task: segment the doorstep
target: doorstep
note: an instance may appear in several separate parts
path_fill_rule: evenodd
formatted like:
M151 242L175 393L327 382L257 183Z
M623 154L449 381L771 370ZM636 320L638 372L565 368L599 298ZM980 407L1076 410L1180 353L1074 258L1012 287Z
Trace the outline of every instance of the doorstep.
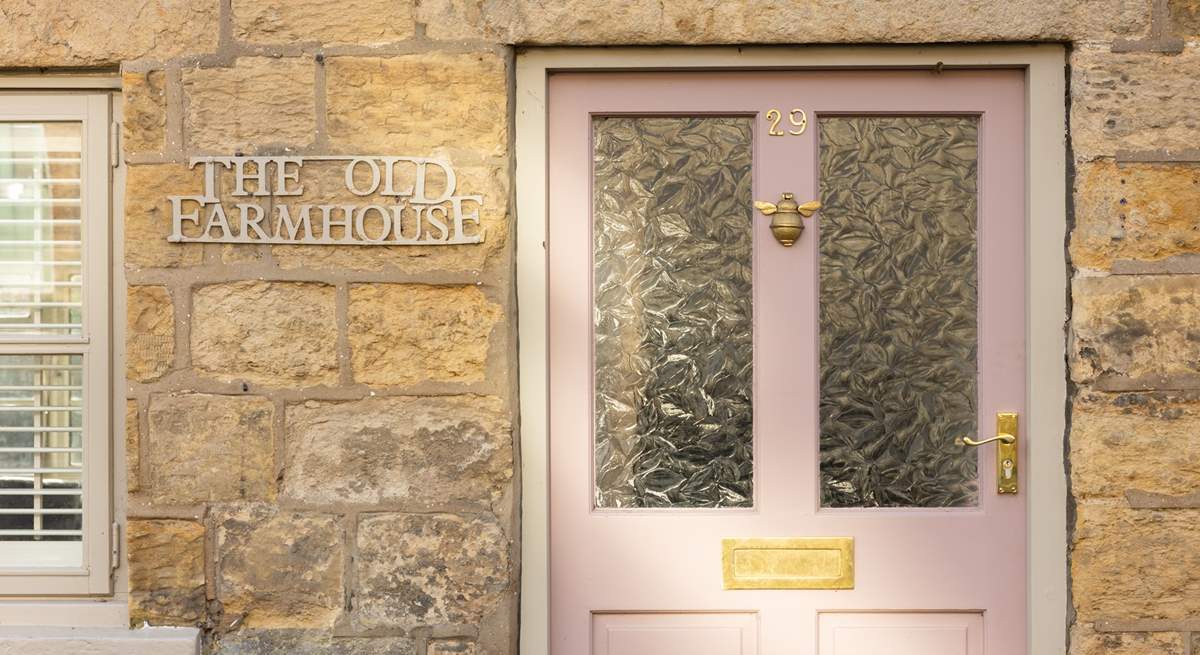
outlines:
M199 629L193 628L163 627L146 627L134 629L95 627L78 627L0 626L0 655L60 655L66 653L96 655L198 655L200 651Z

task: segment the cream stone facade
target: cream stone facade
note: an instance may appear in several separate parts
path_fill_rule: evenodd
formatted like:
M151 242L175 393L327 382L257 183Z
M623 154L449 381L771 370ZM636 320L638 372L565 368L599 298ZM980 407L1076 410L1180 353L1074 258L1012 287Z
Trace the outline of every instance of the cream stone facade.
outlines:
M1200 651L1200 61L1200 4L1192 0L1022 0L1007 2L780 0L349 0L0 0L0 68L19 75L96 72L120 76L123 111L125 300L126 434L113 448L124 455L128 509L124 525L130 623L200 628L206 653L516 654L521 563L514 264L513 70L522 46L1061 42L1068 45L1070 153L1070 230L1063 257L1070 270L1068 468L1070 472L1070 655L1187 655ZM435 156L453 162L464 185L483 195L483 245L380 247L169 243L168 195L197 194L204 183L190 156L235 154L342 155L360 151ZM312 193L341 184L341 168L313 168Z

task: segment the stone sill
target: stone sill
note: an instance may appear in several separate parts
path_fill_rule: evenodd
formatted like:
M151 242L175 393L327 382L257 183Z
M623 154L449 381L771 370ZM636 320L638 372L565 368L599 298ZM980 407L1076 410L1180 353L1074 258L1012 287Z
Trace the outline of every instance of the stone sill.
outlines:
M194 628L148 627L136 629L85 627L0 626L0 655L60 655L66 653L74 653L90 655L200 655L199 630Z

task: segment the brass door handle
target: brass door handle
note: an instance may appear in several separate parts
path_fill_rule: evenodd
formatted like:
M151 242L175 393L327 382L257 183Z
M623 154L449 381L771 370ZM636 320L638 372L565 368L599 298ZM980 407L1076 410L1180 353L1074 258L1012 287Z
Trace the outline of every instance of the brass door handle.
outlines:
M985 439L977 440L965 437L958 440L965 445L975 447L994 442L997 446L996 464L997 468L997 494L1017 494L1019 489L1018 466L1018 414L1010 412L999 412L996 416L996 435Z
M962 442L969 446L979 446L997 441L1006 444L1014 444L1017 438L1012 435L1002 433L990 438L979 440L974 440L969 437L963 437Z

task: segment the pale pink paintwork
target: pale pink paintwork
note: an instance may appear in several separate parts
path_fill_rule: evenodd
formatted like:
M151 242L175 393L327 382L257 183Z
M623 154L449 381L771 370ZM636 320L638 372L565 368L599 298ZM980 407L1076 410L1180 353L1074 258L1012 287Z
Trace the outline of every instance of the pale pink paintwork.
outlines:
M929 655L1014 655L1024 652L1026 641L1026 495L997 496L993 446L980 449L980 506L954 510L825 510L818 508L816 312L818 220L812 220L800 241L789 250L774 242L764 217L755 216L755 508L751 510L594 510L592 506L590 120L592 114L765 114L769 108L806 110L810 128L801 136L769 137L763 120L756 121L754 197L771 201L790 190L802 201L817 197L815 126L820 116L835 113L980 114L979 321L979 426L990 437L996 411L1025 411L1024 256L1024 74L1019 70L943 71L870 70L552 74L549 87L550 525L550 647L553 655L645 655L691 651L689 644L706 642L704 625L679 625L681 615L735 623L754 616L754 645L700 653L871 655L882 652ZM727 537L788 537L792 536L854 536L856 552L856 588L846 591L722 589L721 540ZM597 651L598 635L623 616L638 623ZM880 651L879 643L903 643L930 644L931 651ZM964 640L949 636L947 619L963 620ZM896 619L886 626L854 622L864 617ZM834 633L847 635L839 646L828 643Z

